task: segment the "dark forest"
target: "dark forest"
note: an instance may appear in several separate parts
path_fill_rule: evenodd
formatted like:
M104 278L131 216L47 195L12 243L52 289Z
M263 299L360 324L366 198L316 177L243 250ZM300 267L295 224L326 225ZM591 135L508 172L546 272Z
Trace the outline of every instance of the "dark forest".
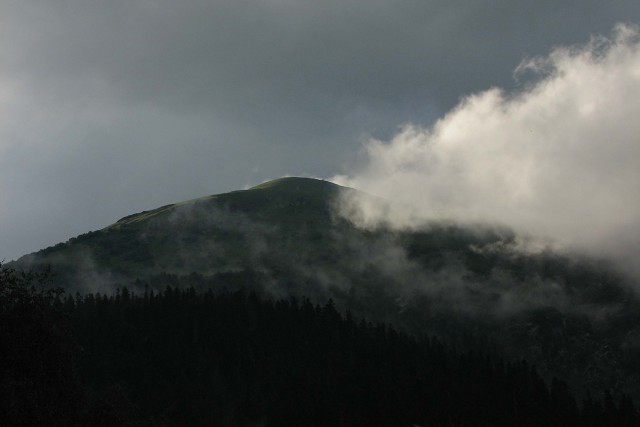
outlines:
M62 290L43 287L44 276L22 273L3 266L1 276L0 337L1 395L0 417L11 425L194 425L248 425L442 426L487 425L501 426L638 425L639 417L630 396L615 396L603 389L581 398L574 397L562 380L544 381L526 360L505 362L478 351L457 349L429 336L410 336L382 323L373 323L338 311L331 299L322 305L295 298L272 300L244 290L215 292L167 287L161 292L148 291L138 295L123 287L112 295L65 295Z

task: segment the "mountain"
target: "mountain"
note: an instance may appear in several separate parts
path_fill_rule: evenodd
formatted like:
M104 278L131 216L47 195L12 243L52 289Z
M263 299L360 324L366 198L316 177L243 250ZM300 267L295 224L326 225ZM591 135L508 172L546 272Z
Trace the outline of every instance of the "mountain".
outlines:
M324 239L333 225L332 200L345 191L353 191L325 181L302 178L283 178L262 184L251 189L210 196L169 205L127 216L102 229L81 235L59 244L20 258L16 265L35 268L51 264L56 272L55 283L74 290L86 290L87 283L92 283L88 289L108 291L112 285L159 273L187 274L196 271L202 274L236 271L261 264L262 258L273 253L273 244L280 249L299 254L302 248Z
M397 233L384 228L362 230L338 214L335 208L343 197L352 195L373 199L369 195L325 181L306 178L280 178L249 189L205 197L169 205L127 216L100 230L90 232L18 259L15 265L23 268L38 269L50 265L54 271L53 283L74 292L87 290L108 292L133 280L161 274L187 275L195 272L202 275L233 274L249 270L275 281L301 275L309 279L322 280L324 288L350 286L354 276L371 275L375 270L393 268L389 263L403 262L401 252L408 250L414 258L432 265L442 264L445 256L467 250L470 245L481 245L513 238L512 234L490 230L467 230L450 226L430 226L428 231Z
M125 290L139 294L149 290L161 292L167 287L213 291L251 289L269 298L306 297L322 305L331 297L339 310L376 321L388 322L412 334L436 336L455 347L485 351L510 360L525 359L536 364L546 377L559 376L578 390L626 392L640 399L640 303L632 283L603 262L545 250L530 253L519 249L517 236L505 228L485 226L465 227L447 223L430 223L408 230L396 230L385 226L361 228L339 214L340 203L348 197L375 198L326 181L304 178L282 178L245 190L209 196L130 215L105 228L82 235L19 259L13 266L37 270L50 264L54 273L52 285L65 287L67 294L97 292L109 295Z

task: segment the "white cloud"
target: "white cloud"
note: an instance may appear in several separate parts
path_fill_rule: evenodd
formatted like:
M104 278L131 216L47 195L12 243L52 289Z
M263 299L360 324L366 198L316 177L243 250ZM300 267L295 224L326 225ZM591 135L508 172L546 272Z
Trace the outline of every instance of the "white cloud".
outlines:
M363 167L349 175L333 178L339 183L358 188L411 208L396 211L391 217L387 211L383 218L366 206L359 206L360 219L393 221L398 226L411 225L416 217L422 219L453 219L464 222L495 222L508 225L523 233L553 239L557 245L633 257L640 255L640 34L637 27L618 25L610 38L594 37L587 45L554 49L548 56L525 61L516 70L518 77L531 70L536 78L521 92L510 93L494 88L467 97L454 109L428 129L406 124L389 142L372 140L365 145L367 161Z

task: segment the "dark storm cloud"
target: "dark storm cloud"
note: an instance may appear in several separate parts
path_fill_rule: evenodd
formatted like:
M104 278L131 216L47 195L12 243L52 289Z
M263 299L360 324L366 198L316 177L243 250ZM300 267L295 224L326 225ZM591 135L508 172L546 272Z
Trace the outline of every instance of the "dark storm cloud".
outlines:
M505 1L199 1L134 0L122 1L72 0L0 0L0 258L11 258L108 223L134 211L205 194L235 189L286 174L329 176L340 171L353 160L363 136L390 137L405 122L428 125L466 94L496 85L508 88L514 85L511 72L524 57L542 54L554 45L583 42L591 33L607 33L617 21L639 22L640 8L636 0L620 1L509 2Z

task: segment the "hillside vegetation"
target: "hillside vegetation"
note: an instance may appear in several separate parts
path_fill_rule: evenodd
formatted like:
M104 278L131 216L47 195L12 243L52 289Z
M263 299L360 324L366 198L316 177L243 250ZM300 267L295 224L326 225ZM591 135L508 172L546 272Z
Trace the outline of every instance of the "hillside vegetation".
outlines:
M110 297L94 294L64 298L60 292L39 291L32 280L3 267L0 282L0 337L5 345L0 350L0 391L0 418L10 425L161 426L165 425L220 426L286 425L407 426L491 425L498 426L632 426L640 420L631 399L626 395L617 400L609 393L577 400L561 380L544 381L533 366L523 361L505 362L478 351L459 351L429 336L412 337L385 324L368 322L337 311L332 300L321 305L293 298L272 301L244 291L198 293L192 288L181 290L167 286L163 292L146 291L139 296L124 288Z
M96 293L111 296L124 288L141 296L145 290L163 293L167 287L184 290L192 287L196 292L253 292L265 299L307 298L314 304L333 300L337 311L375 322L385 322L415 337L428 335L459 349L479 351L510 361L525 360L537 366L541 377L550 382L554 376L565 380L579 398L609 390L617 397L628 394L640 400L640 302L632 284L604 262L546 251L528 252L518 251L516 235L505 228L485 226L464 227L449 223L429 224L409 230L395 230L384 226L362 229L336 213L336 204L346 195L361 194L325 181L302 178L283 178L245 190L210 196L128 216L101 230L91 232L20 259L11 266L35 271L50 265L55 273L51 286L62 286L69 295Z

